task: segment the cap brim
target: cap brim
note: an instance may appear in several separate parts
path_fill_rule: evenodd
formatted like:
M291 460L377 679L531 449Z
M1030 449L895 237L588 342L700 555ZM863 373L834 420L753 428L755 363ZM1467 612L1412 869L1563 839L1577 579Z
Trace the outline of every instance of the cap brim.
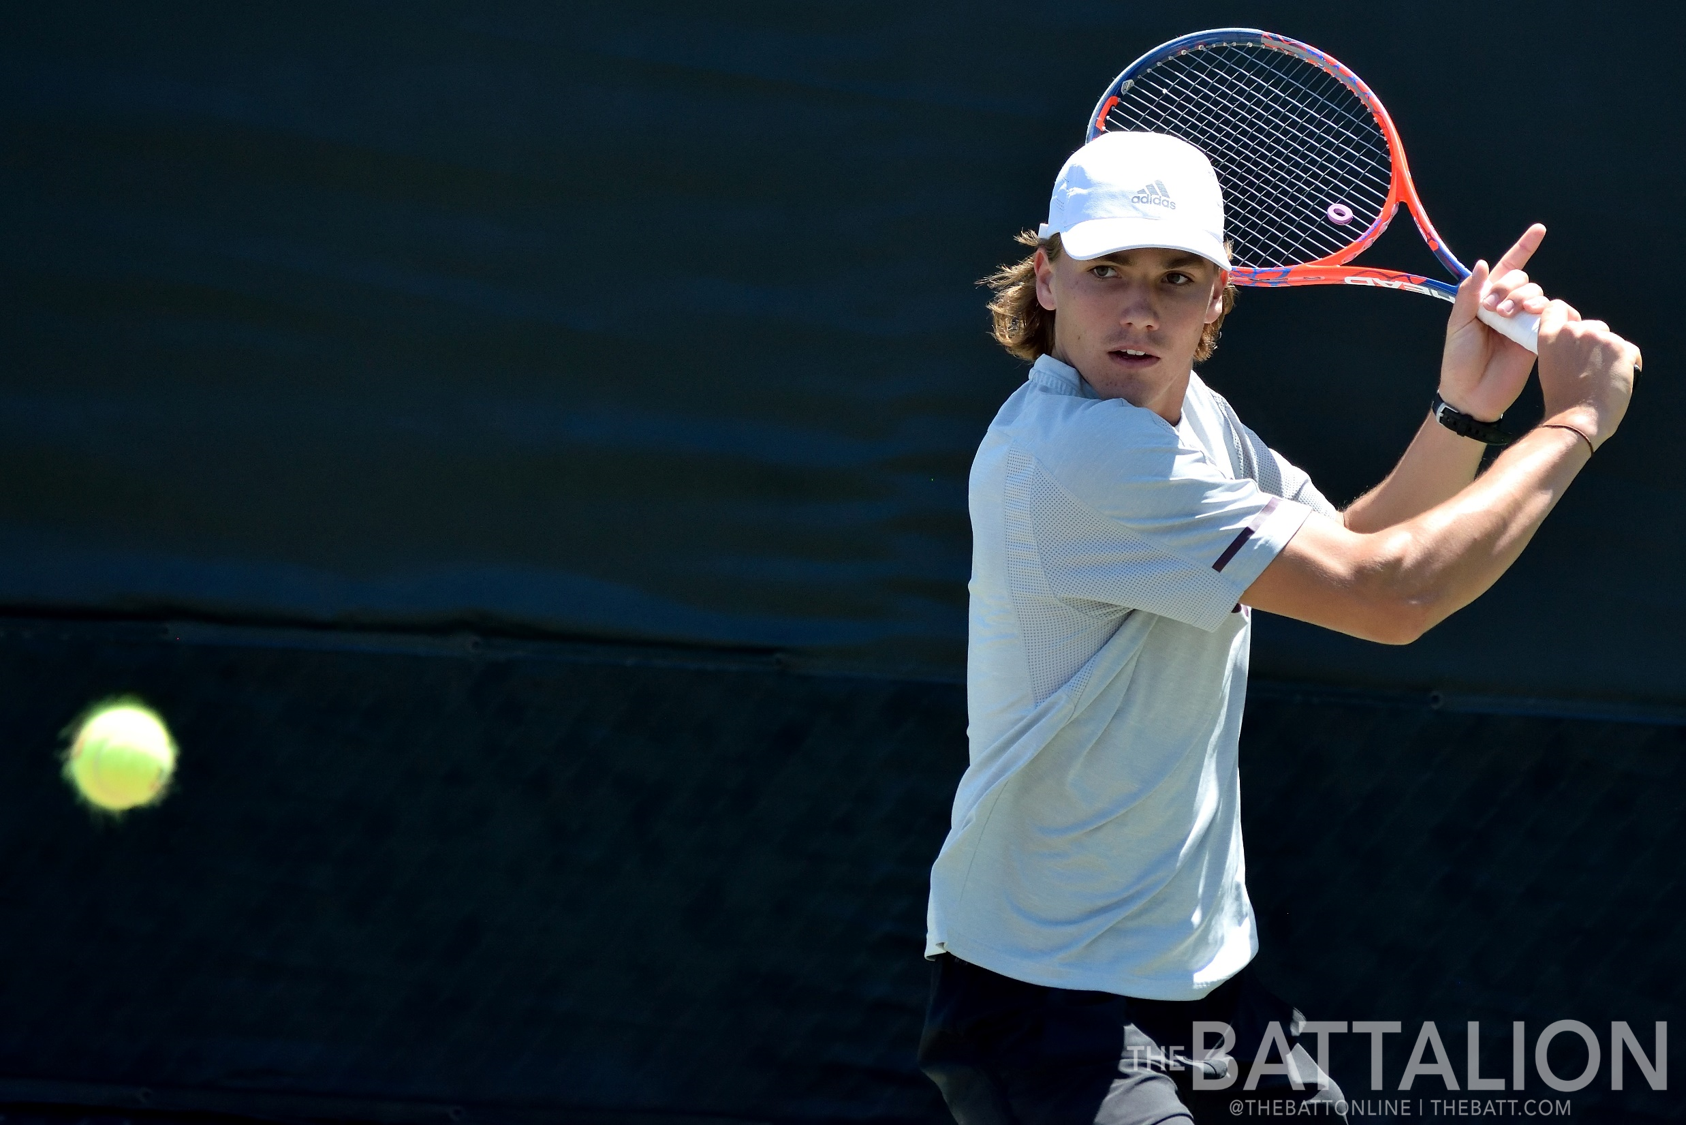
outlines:
M1150 248L1162 248L1186 251L1210 261L1226 272L1232 268L1221 241L1208 232L1165 220L1130 217L1095 218L1079 223L1061 234L1061 249L1075 259L1088 260L1127 250Z

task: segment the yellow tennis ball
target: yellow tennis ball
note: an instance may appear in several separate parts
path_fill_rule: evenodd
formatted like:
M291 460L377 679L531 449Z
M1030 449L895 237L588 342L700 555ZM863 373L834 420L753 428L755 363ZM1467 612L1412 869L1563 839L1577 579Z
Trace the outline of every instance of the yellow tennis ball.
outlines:
M76 726L72 742L66 754L64 773L84 800L102 810L117 812L158 801L165 791L175 767L177 748L166 726L154 711L135 700L114 700L91 708Z

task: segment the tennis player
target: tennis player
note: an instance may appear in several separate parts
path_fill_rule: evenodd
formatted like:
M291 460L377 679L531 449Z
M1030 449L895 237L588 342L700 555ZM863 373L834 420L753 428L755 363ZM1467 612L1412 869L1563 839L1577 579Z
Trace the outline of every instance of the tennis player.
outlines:
M1342 1096L1323 1072L1323 1043L1346 1024L1304 1024L1248 970L1259 943L1245 884L1236 763L1254 608L1383 643L1407 644L1483 592L1513 563L1560 496L1623 419L1638 352L1604 326L1543 295L1522 269L1545 233L1532 226L1491 271L1479 262L1452 305L1435 406L1386 480L1339 512L1301 471L1267 446L1191 368L1210 355L1231 302L1220 187L1206 157L1181 139L1112 131L1084 146L1061 169L1033 254L993 276L995 338L1014 355L1033 361L1027 382L1000 408L975 457L968 492L974 539L968 666L970 765L958 788L950 832L933 867L927 954L936 964L920 1059L961 1125L1112 1125L1231 1118L1234 1098L1297 1097L1334 1116ZM1493 425L1523 388L1535 358L1476 319L1478 301L1502 313L1541 313L1539 369L1546 418L1475 476Z

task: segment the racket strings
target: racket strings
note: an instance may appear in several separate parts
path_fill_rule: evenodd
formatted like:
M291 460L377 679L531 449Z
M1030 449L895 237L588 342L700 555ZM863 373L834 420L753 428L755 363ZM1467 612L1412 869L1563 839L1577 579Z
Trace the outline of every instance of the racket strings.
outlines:
M1256 43L1229 43L1190 50L1155 63L1128 83L1108 112L1105 128L1171 133L1190 141L1210 156L1225 194L1226 234L1233 244L1235 264L1256 268L1293 265L1350 252L1356 239L1381 216L1394 175L1386 137L1361 98L1333 75L1300 57ZM1352 222L1338 225L1329 218L1334 203L1352 211Z
M1250 177L1230 176L1231 237L1245 248L1240 263L1287 264L1337 253L1351 242L1351 233L1331 227L1324 207L1308 207L1305 199L1308 187L1348 186L1349 181L1370 182L1375 211L1386 196L1386 183L1365 165L1371 161L1353 159L1351 129L1334 130L1329 113L1305 113L1307 99L1284 96L1295 89L1276 73L1252 74L1253 82L1240 83L1234 69L1210 65L1210 50L1194 54L1199 74L1167 68L1156 105L1182 127L1173 131L1192 133L1232 159L1214 163L1239 163L1253 173ZM1260 102L1262 94L1274 113L1275 128L1261 128L1260 114L1236 112L1236 107ZM1294 144L1312 132L1329 141L1333 130L1343 133L1349 143L1332 151L1327 145ZM1300 204L1301 215L1285 214L1284 202ZM1315 89L1304 91L1328 103L1326 91ZM1155 92L1132 84L1138 97ZM1361 192L1350 193L1364 211ZM1313 74L1327 78L1320 69L1304 67ZM1308 170L1322 172L1320 176L1306 176Z
M1324 129L1332 126L1343 135L1348 144L1329 148L1299 149L1298 156L1318 161L1333 175L1349 175L1373 179L1385 193L1391 169L1386 168L1380 176L1365 147L1366 136L1353 130L1353 126L1369 126L1375 131L1374 121L1368 116L1362 121L1353 117L1346 106L1329 98L1329 92L1349 93L1324 71L1314 69L1315 73L1327 89L1306 88L1305 92L1320 98L1319 109L1333 111L1339 115L1336 119L1321 115L1297 114L1299 124L1308 129ZM1245 96L1245 91L1236 90L1234 74L1209 65L1209 77L1212 81L1230 85L1232 96ZM1283 82L1270 82L1269 86L1285 108L1300 110ZM1290 159L1295 158L1274 135L1256 134L1257 141L1270 144L1283 156ZM1386 141L1382 149L1386 156ZM1345 118L1347 127L1340 123Z
M1128 122L1128 127L1176 133L1188 137L1215 159L1226 201L1226 232L1237 248L1233 258L1241 265L1291 264L1323 257L1342 248L1346 240L1317 232L1309 242L1301 226L1285 222L1271 203L1295 196L1298 186L1274 171L1281 161L1281 153L1270 154L1279 159L1256 164L1249 178L1225 174L1225 165L1242 163L1246 158L1237 155L1236 148L1252 143L1238 130L1221 121L1203 120L1168 104L1160 106L1165 115L1158 120Z
M1322 207L1310 217L1319 222L1285 223L1282 208L1269 205L1305 195L1305 176L1284 175L1298 163L1317 165L1325 180L1339 182L1356 177L1379 188L1377 202L1386 196L1386 184L1361 161L1352 160L1353 130L1340 127L1327 112L1310 114L1290 96L1280 74L1251 75L1279 110L1276 129L1262 129L1239 113L1211 112L1257 100L1261 91L1239 83L1233 69L1211 65L1211 51L1196 52L1192 60L1202 73L1170 71L1170 85L1182 88L1164 91L1159 104L1188 131L1206 136L1231 152L1255 150L1251 178L1232 177L1230 196L1238 201L1230 227L1233 240L1261 248L1261 263L1285 264L1338 252L1352 241L1348 232L1332 230ZM1334 149L1285 144L1285 137L1317 130L1328 139L1333 126L1349 143ZM1314 88L1305 92L1328 104L1327 91ZM1328 78L1320 69L1307 68L1314 74ZM1351 124L1352 114L1340 113ZM1205 114L1190 111L1199 105Z
M1277 159L1275 182L1280 192L1304 205L1306 189L1313 186L1369 188L1373 206L1365 224L1384 205L1392 173L1385 140L1366 106L1343 83L1325 71L1292 55L1262 48L1244 49L1232 46L1224 55L1209 51L1196 52L1190 60L1208 87L1220 90L1224 104L1243 107L1263 94L1268 100L1266 120L1271 127L1261 129L1257 112L1247 136L1255 148L1265 147ZM1328 222L1328 204L1307 208L1301 220L1311 219L1314 257L1340 249L1364 228L1341 230ZM1323 172L1321 177L1294 176L1285 183L1284 169L1293 170L1298 163ZM1193 81L1184 83L1187 96L1202 96L1202 90ZM1267 217L1281 221L1281 207L1267 212Z
M1351 144L1363 144L1363 134L1355 132L1354 126L1364 124L1345 111L1347 107L1328 99L1329 90L1306 87L1301 91L1319 99L1318 111L1309 121L1304 106L1298 104L1283 76L1267 69L1262 75L1257 73L1252 76L1262 83L1279 106L1295 113L1299 125L1335 129ZM1200 68L1199 77L1208 83L1221 87L1232 104L1245 100L1251 94L1242 81L1244 76L1214 61L1209 51L1190 57L1191 66ZM1188 96L1199 97L1201 88L1190 72L1177 76ZM1261 143L1272 145L1281 153L1287 154L1278 136L1268 132L1255 135ZM1366 162L1345 160L1349 170L1363 174L1368 168ZM1335 80L1322 70L1314 70L1319 81L1333 85ZM1334 153L1339 158L1346 158L1346 149ZM1324 115L1334 110L1334 117Z
M1304 203L1306 191L1319 177L1292 177L1283 171L1301 162L1317 167L1325 184L1351 183L1372 189L1377 211L1386 200L1389 172L1381 176L1355 143L1361 140L1349 129L1340 128L1325 113L1307 113L1279 80L1266 83L1284 111L1278 122L1296 127L1293 132L1302 136L1309 133L1331 140L1331 127L1347 141L1327 147L1300 145L1290 148L1284 141L1284 132L1254 129L1236 137L1268 151L1278 162L1252 166L1256 178L1267 179L1276 190L1261 199L1259 191L1251 192L1259 206L1242 212L1265 223L1278 238L1269 259L1271 265L1323 257L1343 249L1370 224L1344 230L1328 220L1328 201L1321 207L1312 207L1305 217L1313 220L1309 230L1303 231L1275 204L1288 199ZM1239 87L1233 71L1209 65L1208 82L1225 89L1231 100L1246 98L1251 91ZM1330 104L1325 90L1309 89L1305 92L1323 98L1319 110ZM1313 73L1334 85L1335 79L1313 67ZM1255 187L1247 178L1236 177L1244 189ZM1189 95L1199 95L1192 82L1186 82ZM1312 237L1296 242L1295 235L1308 234Z
M1274 161L1254 166L1251 179L1219 176L1225 188L1227 232L1242 247L1263 246L1263 260L1277 261L1292 253L1282 243L1284 238L1293 243L1293 233L1270 211L1257 206L1243 206L1261 185L1282 198L1293 195L1297 186L1283 177L1278 168L1290 156L1275 140L1246 134L1223 119L1204 118L1193 114L1183 105L1167 102L1158 106L1181 135L1195 134L1219 143L1201 146L1211 152L1215 149L1233 151L1239 146L1263 144L1273 149ZM1325 252L1332 252L1341 245L1339 240ZM1311 252L1312 257L1323 256L1317 252Z

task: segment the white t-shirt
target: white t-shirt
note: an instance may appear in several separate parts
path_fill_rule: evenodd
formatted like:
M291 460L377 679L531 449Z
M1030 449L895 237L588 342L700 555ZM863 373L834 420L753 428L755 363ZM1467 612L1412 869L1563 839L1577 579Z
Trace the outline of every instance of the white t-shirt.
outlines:
M968 659L970 765L957 792L950 831L933 869L926 956L948 951L961 959L1030 983L1156 999L1195 999L1240 970L1258 949L1246 886L1239 811L1237 750L1249 652L1250 612L1238 599L1313 511L1337 514L1304 474L1265 446L1197 376L1192 375L1178 426L1120 399L1100 399L1071 366L1044 355L994 419L973 462L968 493L974 540Z

